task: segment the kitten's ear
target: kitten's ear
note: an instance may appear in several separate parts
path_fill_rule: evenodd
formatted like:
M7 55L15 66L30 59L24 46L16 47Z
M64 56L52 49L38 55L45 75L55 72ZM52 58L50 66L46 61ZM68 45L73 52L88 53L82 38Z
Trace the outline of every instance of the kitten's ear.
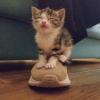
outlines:
M58 12L59 18L60 16L61 21L64 21L65 17L65 8L63 8L59 10Z
M38 12L40 11L38 8L34 7L32 7L32 16L33 16Z

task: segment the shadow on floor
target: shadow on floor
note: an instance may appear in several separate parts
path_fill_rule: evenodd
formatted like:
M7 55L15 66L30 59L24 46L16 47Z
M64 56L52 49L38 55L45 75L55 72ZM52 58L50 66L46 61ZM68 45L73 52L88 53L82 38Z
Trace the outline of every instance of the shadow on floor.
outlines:
M70 89L69 85L68 87L64 87L54 88L50 88L38 87L33 87L29 86L32 90L36 92L49 94L57 93L61 93L69 90Z

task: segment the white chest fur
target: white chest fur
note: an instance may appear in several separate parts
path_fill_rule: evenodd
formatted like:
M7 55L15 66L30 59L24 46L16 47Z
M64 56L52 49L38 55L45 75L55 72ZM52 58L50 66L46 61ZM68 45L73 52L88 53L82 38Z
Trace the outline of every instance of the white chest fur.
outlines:
M43 35L39 35L41 34L37 33L35 39L36 37L36 42L39 48L43 49L45 52L49 52L53 47L54 45L53 46L56 36L57 38L57 34Z

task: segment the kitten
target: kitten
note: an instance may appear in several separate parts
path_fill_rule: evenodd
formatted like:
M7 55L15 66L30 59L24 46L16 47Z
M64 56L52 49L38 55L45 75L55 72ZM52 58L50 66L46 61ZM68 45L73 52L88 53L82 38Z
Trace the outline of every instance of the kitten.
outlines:
M39 68L43 67L50 68L56 67L57 60L58 61L59 61L63 63L67 61L68 61L69 58L71 54L72 46L72 40L71 36L67 30L63 27L64 23L65 15L65 9L63 8L59 10L53 10L49 8L41 9L41 10L35 7L32 7L32 24L36 31L35 40L37 44L39 51L39 60L37 64L35 65Z

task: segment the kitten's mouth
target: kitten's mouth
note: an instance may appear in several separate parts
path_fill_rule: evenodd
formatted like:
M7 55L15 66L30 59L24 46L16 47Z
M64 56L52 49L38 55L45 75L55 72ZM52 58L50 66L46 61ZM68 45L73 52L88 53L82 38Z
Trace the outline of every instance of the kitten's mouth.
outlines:
M43 24L40 26L42 29L48 29L48 26Z

